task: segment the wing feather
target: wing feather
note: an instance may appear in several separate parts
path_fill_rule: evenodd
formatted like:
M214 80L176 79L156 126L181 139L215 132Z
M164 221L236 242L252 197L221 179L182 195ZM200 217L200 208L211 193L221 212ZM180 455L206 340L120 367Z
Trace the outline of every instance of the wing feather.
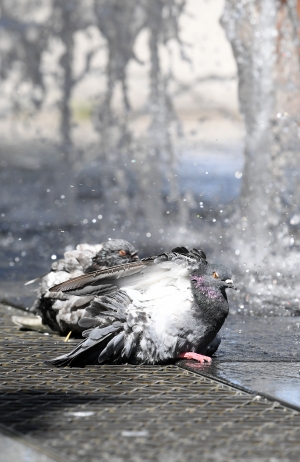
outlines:
M60 284L51 287L50 292L64 292L71 293L74 289L75 291L86 287L87 286L96 286L101 284L104 279L114 281L117 279L137 273L141 271L145 267L145 263L139 262L136 262L104 269L90 274L80 276L69 280Z
M136 284L141 287L145 284L145 280L148 280L148 285L156 282L161 277L160 272L165 273L178 264L183 267L192 267L201 264L207 264L204 252L194 249L189 252L185 247L179 247L169 254L164 253L160 255L146 258L139 261L104 269L74 278L51 287L50 292L54 293L60 292L70 294L79 295L96 294L102 292L102 288L106 285L106 291L114 290L121 287L125 284L131 286Z

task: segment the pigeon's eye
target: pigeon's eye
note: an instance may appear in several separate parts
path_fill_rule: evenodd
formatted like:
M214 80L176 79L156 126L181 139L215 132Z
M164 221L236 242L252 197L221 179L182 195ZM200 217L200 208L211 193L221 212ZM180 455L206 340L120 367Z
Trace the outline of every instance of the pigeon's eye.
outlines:
M122 249L123 250L119 250L119 255L121 256L125 256L126 255L126 251Z
M213 277L215 278L219 278L219 276L217 272L215 270L213 273Z

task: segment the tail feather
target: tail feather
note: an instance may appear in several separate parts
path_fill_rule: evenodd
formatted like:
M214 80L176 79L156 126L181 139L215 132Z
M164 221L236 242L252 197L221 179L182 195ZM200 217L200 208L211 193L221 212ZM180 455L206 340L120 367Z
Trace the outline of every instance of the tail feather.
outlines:
M46 362L46 363L60 367L65 366L83 366L89 364L99 364L110 360L114 361L118 361L124 349L124 326L126 319L126 309L131 300L125 292L119 291L107 296L96 297L86 309L83 317L79 320L79 325L86 330L82 334L85 339L73 350L67 354Z
M124 330L110 340L100 354L98 358L98 363L103 363L108 360L112 357L117 359L118 357L118 353L123 349L124 345Z
M95 327L90 327L92 328L89 328L85 330L82 332L82 336L83 338L87 338L94 328Z
M89 346L87 342L97 342L101 340L104 335L114 332L121 327L123 327L123 323L117 322L113 324L103 328L94 328L90 335L86 342L85 341L86 345L85 347Z
M123 323L117 322L109 326L102 328L97 327L90 332L89 336L74 348L71 352L53 359L45 361L45 364L59 367L70 366L84 366L88 364L98 364L98 358L105 349L107 352L104 354L105 358L100 362L103 362L109 359L113 359L114 355L115 354L119 353L121 347L122 339L119 332L123 330ZM106 350L108 345L112 342L114 343ZM122 333L124 338L124 332L121 332Z

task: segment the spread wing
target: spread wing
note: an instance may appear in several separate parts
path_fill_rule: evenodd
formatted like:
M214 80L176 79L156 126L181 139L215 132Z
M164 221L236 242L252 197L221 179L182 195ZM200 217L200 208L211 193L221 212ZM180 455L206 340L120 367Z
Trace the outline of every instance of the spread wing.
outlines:
M103 293L117 287L117 280L140 272L145 268L146 264L140 261L103 269L96 272L74 278L60 284L53 286L50 290L50 292L62 292L77 295L96 294Z
M50 292L61 292L76 295L82 295L103 294L124 286L141 285L147 279L147 286L160 278L162 274L169 270L172 265L176 264L184 268L191 267L189 268L198 267L200 264L207 265L204 252L196 249L189 251L183 247L178 247L168 254L165 253L160 255L142 259L138 262L134 262L109 268L105 268L96 272L74 278L60 284L56 285L50 289Z

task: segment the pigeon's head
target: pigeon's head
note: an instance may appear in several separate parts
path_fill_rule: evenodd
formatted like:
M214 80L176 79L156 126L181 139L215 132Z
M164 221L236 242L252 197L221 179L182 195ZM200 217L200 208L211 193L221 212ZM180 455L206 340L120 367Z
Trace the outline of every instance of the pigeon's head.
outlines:
M231 288L235 289L232 278L232 274L231 270L227 266L220 264L207 264L203 272L203 266L200 270L195 270L192 275L192 279L195 283L196 287L204 286L208 286L223 290L227 288Z
M128 263L139 260L138 251L128 241L121 239L111 239L103 244L101 251L97 254L97 259L101 258L101 260L105 261L108 266L112 266L117 265Z
M221 288L231 288L235 289L232 278L232 274L231 270L227 266L220 264L208 264L207 267L206 273L208 274L211 279L212 284L214 284Z

